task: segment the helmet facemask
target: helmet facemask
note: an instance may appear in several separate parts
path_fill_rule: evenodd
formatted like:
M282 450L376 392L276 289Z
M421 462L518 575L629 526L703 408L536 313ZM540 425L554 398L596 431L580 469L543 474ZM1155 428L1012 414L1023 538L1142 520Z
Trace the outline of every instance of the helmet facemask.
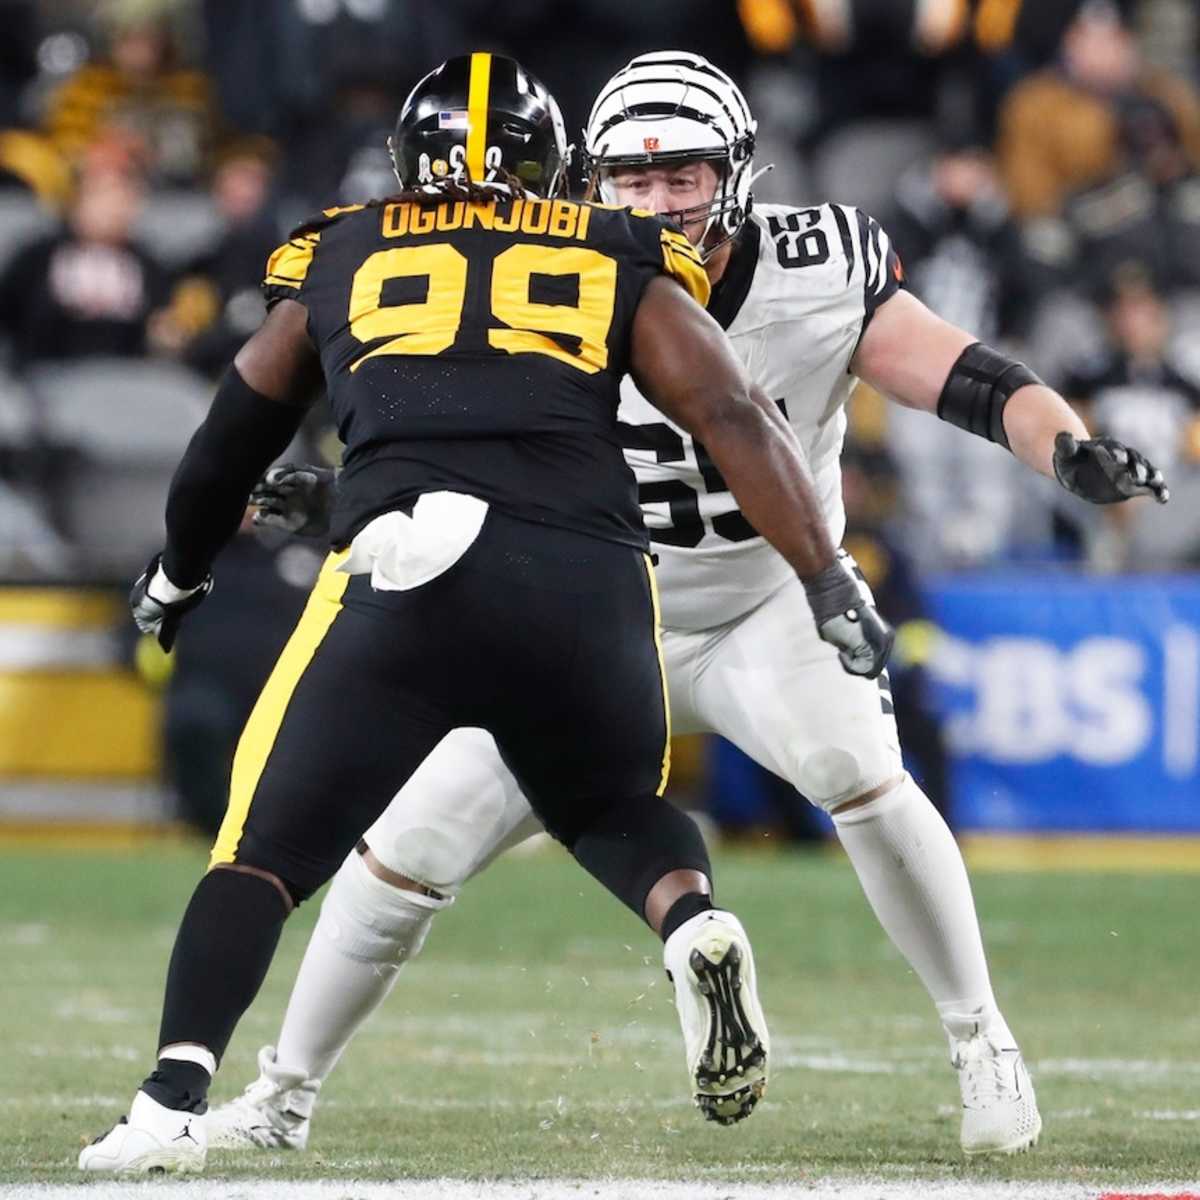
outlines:
M755 177L749 173L753 142L751 137L749 147L740 150L736 147L715 154L704 151L653 152L640 156L584 156L589 198L597 198L605 204L623 204L611 177L625 167L671 167L706 162L712 166L717 176L717 184L712 201L681 209L660 213L683 228L703 220L704 228L695 242L702 259L706 260L718 249L736 236L748 215L751 205L749 185Z
M759 174L752 171L756 128L743 95L730 78L700 56L684 52L666 51L637 57L611 79L596 99L584 134L584 163L591 193L607 203L619 203L610 176L622 167L643 166L663 167L701 161L708 162L718 171L718 187L711 203L665 214L681 224L704 220L704 230L696 246L705 260L738 233L752 206L751 185Z

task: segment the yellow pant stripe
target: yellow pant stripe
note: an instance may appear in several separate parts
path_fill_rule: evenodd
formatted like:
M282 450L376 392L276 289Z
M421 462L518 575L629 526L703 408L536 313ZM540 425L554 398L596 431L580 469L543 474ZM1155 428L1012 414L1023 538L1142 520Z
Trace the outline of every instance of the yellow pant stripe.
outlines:
M664 793L669 779L671 763L671 718L667 679L661 634L661 618L659 596L654 568L649 555L643 555L651 592L653 615L653 633L661 676L666 733L659 787L655 793L661 797Z
M490 84L490 74L492 57L491 53L472 53L468 97L468 130L466 148L468 171L473 182L483 182L486 176L485 159L487 136L487 120Z
M229 804L210 857L209 867L234 861L252 799L296 687L342 607L342 598L351 577L335 569L347 556L343 551L327 558L298 624L276 664L254 707L239 741L233 764Z

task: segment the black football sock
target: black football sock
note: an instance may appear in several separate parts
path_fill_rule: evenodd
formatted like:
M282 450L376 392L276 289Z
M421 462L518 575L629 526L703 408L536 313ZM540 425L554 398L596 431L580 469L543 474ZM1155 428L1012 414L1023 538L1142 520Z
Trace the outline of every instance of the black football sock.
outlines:
M160 1060L155 1070L141 1085L140 1090L145 1092L158 1103L168 1108L202 1114L207 1110L206 1097L211 1078L207 1070L195 1063L167 1058Z
M158 1047L184 1043L207 1047L219 1063L238 1021L256 996L270 964L289 910L275 885L261 876L218 868L208 873L198 884L182 920L170 961ZM192 1073L175 1069L194 1065L163 1058L145 1090L168 1107L190 1107L203 1098L207 1083L200 1084Z
M672 904L663 919L660 934L664 944L675 930L693 917L714 908L711 896L702 893L694 892L683 895Z

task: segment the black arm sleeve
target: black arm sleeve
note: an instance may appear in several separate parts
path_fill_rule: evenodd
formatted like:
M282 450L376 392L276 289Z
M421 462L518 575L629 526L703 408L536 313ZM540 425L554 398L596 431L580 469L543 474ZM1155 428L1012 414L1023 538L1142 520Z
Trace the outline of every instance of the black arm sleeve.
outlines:
M306 410L270 400L254 390L243 379L235 366L230 367L221 381L207 417L192 438L171 482L166 509L167 542L161 566L172 583L183 588L198 586L207 575L215 555L238 529L252 488L268 465L283 451L299 429Z

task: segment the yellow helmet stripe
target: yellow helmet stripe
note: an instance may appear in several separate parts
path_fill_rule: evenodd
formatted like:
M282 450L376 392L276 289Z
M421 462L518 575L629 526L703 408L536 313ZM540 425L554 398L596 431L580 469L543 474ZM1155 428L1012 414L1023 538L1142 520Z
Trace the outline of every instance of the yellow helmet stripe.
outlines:
M485 158L487 131L487 121L492 55L488 53L472 53L471 60L468 100L468 129L466 149L468 171L473 182L482 182L485 178Z

